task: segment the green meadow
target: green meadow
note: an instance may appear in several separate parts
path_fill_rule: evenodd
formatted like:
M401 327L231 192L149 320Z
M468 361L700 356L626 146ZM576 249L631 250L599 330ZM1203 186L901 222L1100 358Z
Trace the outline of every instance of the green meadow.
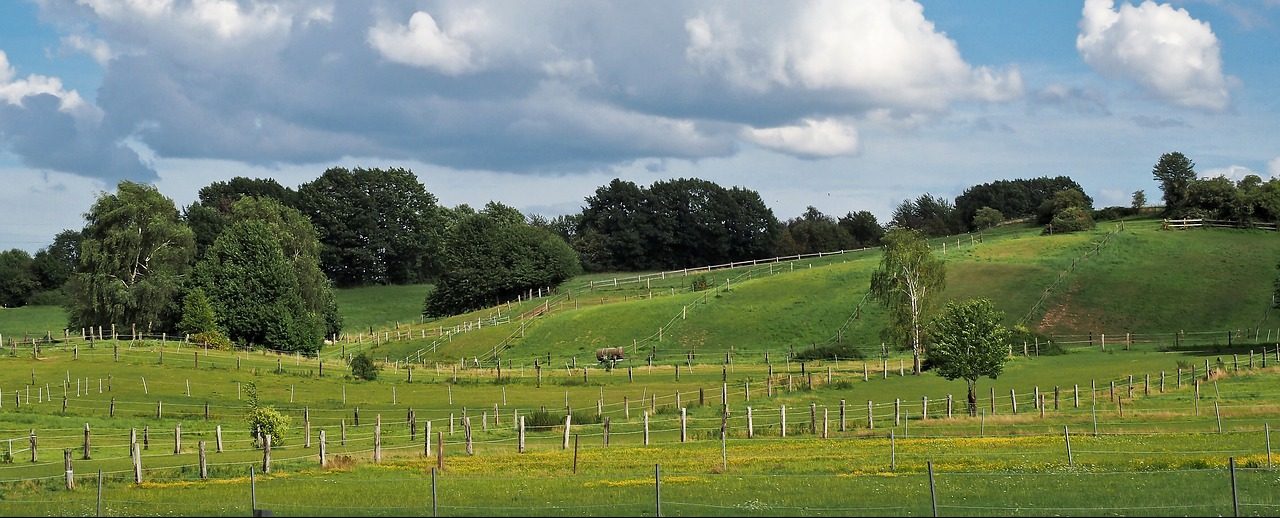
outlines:
M418 316L428 286L374 287L338 292L348 334L313 359L258 351L217 351L165 337L83 341L23 344L10 338L61 336L61 309L27 308L0 311L0 457L0 515L110 515L247 515L255 505L279 515L643 515L786 516L939 515L1222 515L1271 516L1280 512L1270 428L1280 421L1280 332L1271 315L1270 294L1280 242L1264 231L1160 231L1156 222L1140 219L1079 234L1040 236L1038 229L1006 227L984 235L933 241L938 254L946 242L947 298L991 297L1007 319L1039 333L1027 344L1013 344L1002 376L978 381L978 415L967 415L965 383L909 373L910 354L883 343L884 310L864 297L880 254L873 250L633 281L637 273L597 274L572 279L550 294L435 321ZM272 446L270 474L245 422L250 382L264 402L291 417L283 443ZM351 378L344 355L368 350L382 367L376 382ZM628 358L611 370L594 361L595 348L625 346ZM142 483L136 483L128 445L131 430L142 445ZM69 451L75 488L67 490L64 451ZM800 360L820 346L840 356ZM204 443L209 478L200 478L200 442ZM694 291L692 281L704 275L710 288ZM325 465L320 460L320 431L325 432ZM517 422L526 420L523 449Z

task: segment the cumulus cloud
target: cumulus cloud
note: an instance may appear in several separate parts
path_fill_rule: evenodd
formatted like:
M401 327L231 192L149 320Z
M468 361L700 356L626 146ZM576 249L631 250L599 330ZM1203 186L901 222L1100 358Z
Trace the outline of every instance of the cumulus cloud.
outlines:
M1227 79L1222 72L1219 41L1208 23L1195 19L1185 10L1147 0L1136 7L1125 2L1116 9L1113 0L1086 0L1075 47L1086 63L1104 76L1132 81L1156 97L1175 105L1215 112L1225 110L1230 102Z
M795 125L767 128L745 128L742 135L745 139L762 147L802 158L825 158L856 154L859 149L858 133L854 126L832 119L813 120L806 119Z
M1225 167L1215 168L1206 170L1201 174L1201 178L1208 179L1215 178L1221 176L1234 181L1241 181L1245 176L1252 175L1263 176L1247 167L1239 165L1231 165Z
M61 43L63 48L71 51L84 53L90 56L101 66L106 66L115 55L109 44L102 40L80 34L75 34L61 38Z
M105 130L101 124L102 115L98 108L84 101L75 90L65 90L58 78L32 74L20 79L4 51L0 51L0 145L17 155L29 166L115 180L125 178L149 179L154 177L154 172L143 164L136 153Z
M732 86L756 92L774 89L818 91L858 97L866 104L898 108L939 110L956 100L1006 101L1022 95L1022 77L1016 68L997 70L984 66L974 67L963 60L955 42L942 33L924 15L922 6L914 1L872 0L859 2L817 2L800 6L792 13L766 13L749 19L745 13L734 18L719 12L705 13L689 18L685 25L688 41L685 57L705 73L719 74Z
M1269 161L1267 165L1267 169L1270 176L1280 178L1280 157L1276 157Z
M408 65L436 69L447 75L458 75L474 70L478 66L473 60L470 46L453 35L447 33L439 27L435 19L428 12L418 11L411 16L407 25L401 25L391 22L380 23L368 31L368 43L389 61Z
M135 148L155 155L157 164L166 159L234 160L257 166L323 163L352 155L416 161L463 170L575 173L670 159L696 160L734 155L745 144L805 158L858 154L861 139L851 120L877 127L916 128L962 101L1002 102L1022 95L1022 80L1017 68L966 63L956 43L930 22L917 2L901 0L763 5L739 11L712 4L603 4L440 2L431 4L237 0L50 0L39 3L44 18L67 31L62 48L91 54L103 64L104 75L89 110L102 110L84 149L107 153L103 163L127 163ZM41 150L32 139L23 156L51 155L57 144ZM86 175L107 176L74 163ZM137 146L116 146L127 139Z

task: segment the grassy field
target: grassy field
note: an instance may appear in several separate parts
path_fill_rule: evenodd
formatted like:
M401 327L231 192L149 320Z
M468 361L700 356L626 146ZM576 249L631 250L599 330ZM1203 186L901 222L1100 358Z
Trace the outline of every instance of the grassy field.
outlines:
M420 285L401 285L375 286L335 290L335 297L344 320L343 326L347 333L372 332L373 327L379 329L390 327L397 323L419 322L425 298L434 286L427 284Z
M67 326L67 318L65 310L59 306L26 306L15 308L6 308L0 309L0 335L4 335L5 339L16 338L20 339L25 336L44 337L48 332L60 337L63 329Z
M613 280L608 273L574 279L547 296L424 323L416 319L426 287L381 287L339 292L350 335L312 359L253 351L210 351L172 341L96 341L0 349L0 457L12 452L12 463L0 463L0 515L85 515L97 513L97 471L103 471L102 512L108 515L244 515L254 503L282 515L448 515L654 515L659 505L664 515L928 515L932 513L929 465L940 515L1223 515L1234 512L1227 459L1235 458L1240 515L1265 516L1280 514L1280 492L1267 430L1280 419L1280 331L1266 331L1273 252L1269 234L1230 231L1161 232L1149 224L1130 222L1093 253L1112 228L1064 236L1040 236L1034 228L1005 228L980 239L947 240L948 298L992 297L1012 324L1030 313L1033 324L1069 346L1015 346L1001 377L978 382L978 416L966 415L964 382L907 374L909 355L879 346L884 310L862 298L880 255L873 251L707 272L712 289L693 292L685 275L583 290L584 279ZM249 438L243 418L250 381L264 401L292 418L284 444L273 445L271 474L261 474L263 452ZM351 379L342 356L363 349L386 361L376 382ZM864 357L791 362L788 353L833 340ZM630 358L611 372L595 364L595 347L627 345ZM144 483L134 485L127 445L131 428L143 439ZM72 451L77 490L64 489L63 449ZM198 440L207 442L211 480L198 477ZM530 420L525 452L518 451L517 415ZM433 492L431 472L442 437L446 455ZM319 467L319 431L326 432L329 466ZM92 459L81 459L85 425L92 430ZM373 462L375 422L380 422L382 462ZM5 321L39 326L39 310ZM224 451L213 452L217 427L222 427ZM569 448L565 449L565 413L572 413ZM655 465L660 466L661 505L655 497ZM31 462L31 432L38 436L38 460ZM424 456L426 428L432 431L430 456ZM1033 306L1052 285L1042 310ZM474 456L465 452L469 425ZM183 447L174 452L178 425ZM250 488L249 466L259 469Z
M274 473L257 479L258 504L281 514L426 514L430 510L429 471L436 459L421 457L426 421L445 438L447 457L437 496L441 514L527 514L551 510L578 515L651 513L653 464L662 465L664 513L706 515L847 514L925 514L929 508L925 462L933 462L941 506L950 514L1093 514L1106 507L1119 514L1204 514L1230 511L1225 458L1237 457L1242 498L1257 515L1273 514L1279 504L1262 431L1280 412L1274 352L1265 370L1256 345L1252 369L1244 359L1237 370L1229 351L1165 352L1148 347L1072 350L1066 355L1014 358L1000 380L982 382L979 419L962 415L963 385L933 376L901 376L893 359L886 377L881 366L854 361L683 367L678 382L672 364L601 370L546 368L540 380L531 365L509 365L500 384L494 368L454 370L418 367L411 383L406 370L386 369L378 382L354 382L330 362L321 378L319 360L199 350L174 344L121 343L119 352L101 341L94 349L45 348L39 361L24 355L0 358L0 440L13 439L15 463L0 465L0 514L86 514L96 505L96 470L107 473L104 503L107 514L243 514L248 507L247 469L263 457L243 432L241 385L255 381L265 401L293 417L293 431L273 451ZM516 453L515 413L528 417L544 407L561 416L566 400L575 413L573 433L581 444L576 474L571 450L562 450L562 427L529 433L526 453ZM213 441L214 426L223 426L225 452L210 454L213 480L201 482L196 473L196 440ZM132 485L126 448L130 427L149 438L144 461L146 484ZM63 448L73 449L80 490L62 489ZM372 423L381 418L385 458L381 466L371 463ZM319 470L315 442L320 429L328 433L328 453L339 465ZM722 384L728 388L728 439L722 454L719 439ZM1195 400L1190 365L1203 380L1205 359L1217 370ZM93 459L80 460L83 424L93 429ZM470 416L476 454L464 453L463 414ZM33 429L39 437L39 462L30 462L26 439ZM677 396L688 412L687 442L681 442ZM303 410L310 416L312 448L303 446ZM1072 429L1073 458L1067 463L1062 427ZM174 427L181 423L184 448L174 455ZM644 411L650 410L650 445L644 446ZM420 430L410 431L404 416L412 407ZM1044 417L1033 404L1036 391L1046 395ZM611 419L609 446L603 444L603 417ZM944 402L949 394L957 397L950 418ZM787 414L787 438L780 437L783 406ZM1148 491L1117 490L1117 480ZM752 408L751 438L747 438L747 405ZM65 412L61 386L68 378ZM839 411L846 401L843 432ZM929 417L921 417L928 395Z

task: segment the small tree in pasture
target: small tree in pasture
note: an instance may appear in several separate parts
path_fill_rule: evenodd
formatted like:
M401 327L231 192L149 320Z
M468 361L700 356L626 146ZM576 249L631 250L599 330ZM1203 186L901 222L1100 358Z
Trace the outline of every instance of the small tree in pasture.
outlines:
M930 363L937 366L937 372L947 380L965 379L968 390L968 403L970 415L977 415L976 381L981 377L998 378L1007 359L1007 349L1010 333L1001 323L1003 313L995 309L991 301L984 299L948 303L940 316L932 322L931 331L935 343L927 350Z

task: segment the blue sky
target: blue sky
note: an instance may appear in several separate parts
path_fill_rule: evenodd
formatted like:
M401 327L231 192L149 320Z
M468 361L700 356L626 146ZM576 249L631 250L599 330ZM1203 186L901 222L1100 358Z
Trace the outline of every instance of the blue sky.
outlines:
M810 204L831 215L868 209L884 220L899 201L926 192L952 198L971 185L997 179L1067 174L1079 181L1099 205L1125 205L1135 189L1160 197L1149 170L1161 153L1178 149L1195 160L1201 174L1280 176L1277 91L1280 68L1267 62L1280 54L1280 0L977 2L885 0L778 3L409 2L201 0L44 0L0 2L0 179L0 248L39 249L63 228L78 228L93 198L122 179L152 182L181 205L190 203L201 186L238 175L276 178L287 186L309 181L329 166L410 167L445 206L499 200L544 216L575 212L593 190L616 176L642 183L693 176L758 190L780 219L797 216Z

